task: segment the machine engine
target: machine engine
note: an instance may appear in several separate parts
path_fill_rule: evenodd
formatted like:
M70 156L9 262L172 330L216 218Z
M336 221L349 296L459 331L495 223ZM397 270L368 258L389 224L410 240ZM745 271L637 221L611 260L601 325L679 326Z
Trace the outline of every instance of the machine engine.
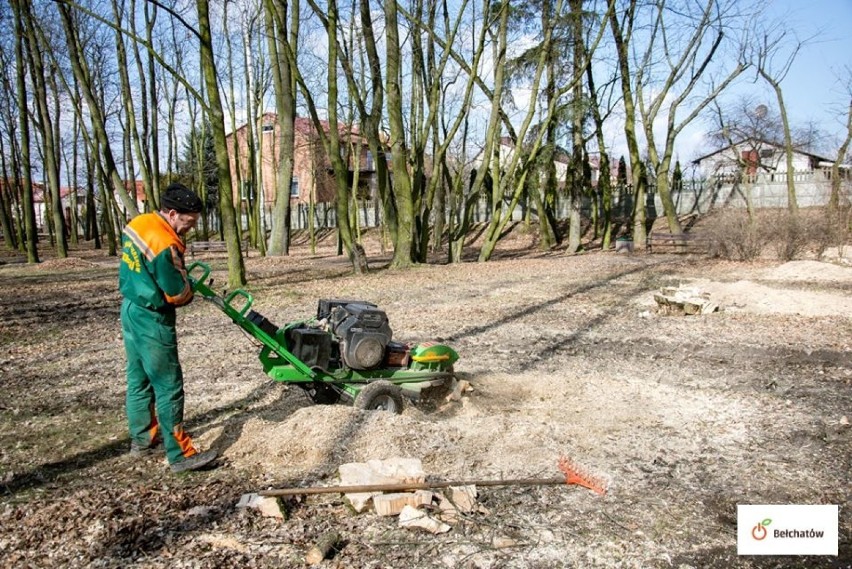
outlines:
M329 329L340 344L339 354L344 364L351 369L360 370L369 370L380 366L385 358L385 349L393 337L386 313L375 305L364 301L351 301L321 300L318 309L318 318L327 320Z

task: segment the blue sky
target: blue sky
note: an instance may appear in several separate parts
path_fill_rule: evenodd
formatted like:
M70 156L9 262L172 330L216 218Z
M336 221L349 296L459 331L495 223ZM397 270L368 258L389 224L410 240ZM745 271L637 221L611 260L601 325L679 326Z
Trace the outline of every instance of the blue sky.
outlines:
M826 131L838 137L845 133L845 116L851 95L848 90L849 75L852 70L852 0L773 0L767 7L768 15L785 19L795 31L800 40L807 40L794 63L788 76L781 85L792 123L802 123L811 119L817 121ZM839 79L845 76L847 84Z
M778 20L786 23L792 33L784 53L788 54L797 40L804 43L781 85L789 120L793 128L803 127L812 120L827 137L818 145L825 157L833 159L846 131L846 117L850 100L852 84L852 0L768 0L762 8L767 23ZM676 156L683 164L711 150L711 145L704 135L711 128L707 121L699 118L681 132L676 145ZM746 95L773 108L778 109L776 95L763 80L753 81L756 72L749 70L730 91L722 96L722 101L733 102L741 95ZM786 55L776 60L779 67Z

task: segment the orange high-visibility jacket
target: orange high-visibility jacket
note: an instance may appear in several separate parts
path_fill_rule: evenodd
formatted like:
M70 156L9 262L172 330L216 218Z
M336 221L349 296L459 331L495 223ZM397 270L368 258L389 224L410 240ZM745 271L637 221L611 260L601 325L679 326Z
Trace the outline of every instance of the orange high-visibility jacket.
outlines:
M138 215L126 226L122 235L122 255L119 272L119 288L124 297L139 306L156 310L188 304L193 299L193 291L187 275L183 257L185 250L185 244L159 212Z

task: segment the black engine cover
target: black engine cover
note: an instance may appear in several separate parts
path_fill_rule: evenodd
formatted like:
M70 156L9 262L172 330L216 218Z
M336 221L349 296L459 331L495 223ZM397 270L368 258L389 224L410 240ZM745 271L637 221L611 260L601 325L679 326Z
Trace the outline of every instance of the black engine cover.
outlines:
M350 368L360 370L372 369L379 366L384 360L385 348L392 338L392 331L389 325L386 313L371 303L359 302L337 305L331 308L329 320L333 334L339 339L341 346L340 352L344 363Z
M317 319L320 320L330 318L333 310L338 307L353 304L363 305L376 308L376 305L362 300L332 299L322 299L318 301L317 314Z

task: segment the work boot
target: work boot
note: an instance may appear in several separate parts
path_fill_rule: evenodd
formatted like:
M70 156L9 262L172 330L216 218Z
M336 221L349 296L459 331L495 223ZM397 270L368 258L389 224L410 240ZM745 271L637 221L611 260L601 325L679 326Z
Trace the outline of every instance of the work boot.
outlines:
M163 442L160 439L147 446L142 446L135 442L131 442L130 451L130 456L134 458L140 458L152 455L152 454L164 452Z
M200 469L211 463L217 456L217 452L214 450L210 450L197 454L178 462L172 463L170 467L173 473L181 473Z

